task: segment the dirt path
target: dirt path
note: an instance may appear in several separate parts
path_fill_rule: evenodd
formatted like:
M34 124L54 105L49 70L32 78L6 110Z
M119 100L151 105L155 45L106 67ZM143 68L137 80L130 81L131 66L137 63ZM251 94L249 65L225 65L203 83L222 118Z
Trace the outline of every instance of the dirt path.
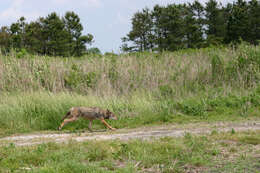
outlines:
M71 140L74 140L79 142L91 140L114 140L112 139L127 140L137 138L143 139L152 138L156 138L169 136L174 137L179 137L185 135L185 133L198 134L206 134L210 133L214 130L220 132L224 132L231 131L233 128L237 133L237 131L260 130L260 121L251 122L235 123L231 122L223 123L213 123L209 124L205 123L198 123L182 125L174 125L160 126L146 127L134 129L121 129L114 131L100 132L88 133L90 132L78 133L65 133L63 132L59 133L55 132L20 135L0 138L0 145L4 145L12 143L18 146L34 145L49 142L57 142L55 143L67 142Z

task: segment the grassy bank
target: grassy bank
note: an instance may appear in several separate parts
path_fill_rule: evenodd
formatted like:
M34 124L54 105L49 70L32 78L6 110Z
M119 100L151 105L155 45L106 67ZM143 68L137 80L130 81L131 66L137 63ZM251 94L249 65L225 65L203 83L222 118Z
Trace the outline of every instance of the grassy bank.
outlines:
M226 47L218 48L214 47L197 50L193 49L170 53L136 53L124 55L115 55L111 54L106 56L90 55L80 58L66 58L37 56L12 52L8 55L0 55L0 136L11 134L45 130L56 130L61 119L71 106L97 106L109 109L117 114L120 120L110 122L115 128L133 128L138 126L171 123L181 123L197 121L217 121L253 119L259 118L260 106L260 47L254 47L243 44L236 48ZM87 127L86 121L80 121L65 126L65 129L81 129ZM95 123L95 128L103 128L99 123Z
M57 130L62 118L71 107L76 106L97 106L110 109L118 116L118 120L111 120L109 123L116 128L134 128L139 126L152 125L157 125L171 123L186 123L202 121L226 121L256 119L260 119L260 88L259 88L243 96L230 95L226 96L219 95L215 96L200 95L196 97L183 98L182 100L166 99L157 99L152 95L141 93L126 97L110 97L84 96L76 94L66 93L57 93L55 94L47 92L24 93L14 94L6 94L1 96L0 103L0 136L3 136L15 133L23 133L46 130ZM63 127L68 130L87 129L88 122L86 120L73 122ZM100 122L94 121L94 129L104 128Z
M254 132L250 132L238 133L234 131L226 133L219 133L215 131L209 136L194 136L187 134L182 138L164 138L147 141L134 140L126 142L118 141L92 141L81 143L71 141L66 144L60 144L50 143L27 147L17 147L12 144L0 148L1 159L0 160L0 172L6 172L12 171L25 172L82 172L146 172L150 171L155 172L188 172L192 171L205 172L258 172L260 167L259 162L259 154L260 136L258 131Z
M147 91L161 97L167 96L176 99L196 94L198 92L206 92L213 88L221 89L225 95L231 92L241 93L258 86L260 77L260 46L254 47L242 44L236 48L208 48L196 50L192 49L177 52L151 53L146 52L129 54L100 56L96 55L90 55L80 58L60 58L31 55L27 54L20 56L14 52L5 56L0 54L0 90L3 92L18 92L47 91L55 93L60 92L75 92L84 95L111 96L115 95L124 96L132 95L133 92L140 91Z

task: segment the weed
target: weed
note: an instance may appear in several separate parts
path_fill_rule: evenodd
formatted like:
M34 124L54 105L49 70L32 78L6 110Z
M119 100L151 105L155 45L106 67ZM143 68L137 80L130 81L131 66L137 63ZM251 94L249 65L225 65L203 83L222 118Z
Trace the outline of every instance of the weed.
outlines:
M235 128L232 128L231 133L231 134L235 134L236 133L234 129Z
M221 172L243 172L247 171L252 172L259 166L258 161L254 156L256 149L252 148L250 143L245 142L242 149L239 145L228 145L222 146L220 141L237 139L246 141L259 138L259 133L255 132L247 132L243 133L237 133L233 135L229 133L220 133L206 137L204 136L195 136L188 134L181 138L175 138L167 137L159 139L148 140L112 141L89 141L81 143L71 141L68 143L57 144L53 143L40 144L35 146L15 147L12 146L0 147L0 172L22 172L28 170L35 172L95 172L147 172L147 170L157 172L187 172L198 170ZM224 155L232 155L231 160L227 157Z

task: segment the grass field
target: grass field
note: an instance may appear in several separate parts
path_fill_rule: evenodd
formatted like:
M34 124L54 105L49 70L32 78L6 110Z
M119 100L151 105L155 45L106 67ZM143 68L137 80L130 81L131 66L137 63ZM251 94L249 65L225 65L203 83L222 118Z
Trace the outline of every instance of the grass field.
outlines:
M110 54L105 56L97 55L90 55L80 58L67 58L39 56L12 52L7 55L0 55L0 137L16 134L38 132L52 132L56 130L61 122L61 119L72 106L96 106L110 109L118 116L118 120L108 122L117 129L170 124L181 124L197 122L236 121L260 120L260 46L256 47L242 44L236 47L214 47L196 50L192 49L176 52L150 53L146 52L118 55ZM204 172L260 172L259 148L260 140L259 131L239 133L234 131L227 133L219 133L215 131L209 136L194 136L187 134L182 138L166 138L143 141L139 140L98 142L94 141L79 143L71 141L67 144L60 144L50 143L27 147L18 147L12 144L0 147L0 172L127 172L187 172L191 171ZM88 121L77 121L65 126L64 130L75 131L87 128ZM104 128L100 122L95 121L93 129L99 129Z
M1 159L0 160L0 172L7 172L59 172L127 172L197 172L224 172L228 173L233 172L239 173L240 172L260 172L260 135L259 131L238 133L234 131L226 133L220 133L213 131L209 136L194 136L187 134L182 138L171 138L167 137L163 138L143 141L139 140L132 140L127 142L119 141L92 141L80 143L72 141L66 144L60 144L50 143L27 147L17 147L13 144L0 148Z
M157 53L137 53L121 55L115 55L111 54L106 56L90 55L80 58L72 58L48 57L25 54L21 56L19 53L12 52L7 55L0 55L0 137L15 133L21 133L45 130L56 130L61 119L71 106L97 106L109 109L118 115L119 120L109 122L117 128L133 128L139 126L170 123L181 123L199 121L214 121L243 120L259 118L260 104L260 47L255 47L244 44L235 47L214 47L196 50L192 49L170 53L171 52ZM66 125L65 129L75 130L85 128L87 122L82 121ZM103 128L99 123L95 123L96 128Z

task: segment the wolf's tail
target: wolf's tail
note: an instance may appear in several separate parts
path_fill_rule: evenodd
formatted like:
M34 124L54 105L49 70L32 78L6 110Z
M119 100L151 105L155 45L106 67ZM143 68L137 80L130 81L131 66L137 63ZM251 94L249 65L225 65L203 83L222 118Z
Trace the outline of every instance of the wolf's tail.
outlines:
M70 111L66 113L66 114L62 119L62 121L67 118L70 114Z

